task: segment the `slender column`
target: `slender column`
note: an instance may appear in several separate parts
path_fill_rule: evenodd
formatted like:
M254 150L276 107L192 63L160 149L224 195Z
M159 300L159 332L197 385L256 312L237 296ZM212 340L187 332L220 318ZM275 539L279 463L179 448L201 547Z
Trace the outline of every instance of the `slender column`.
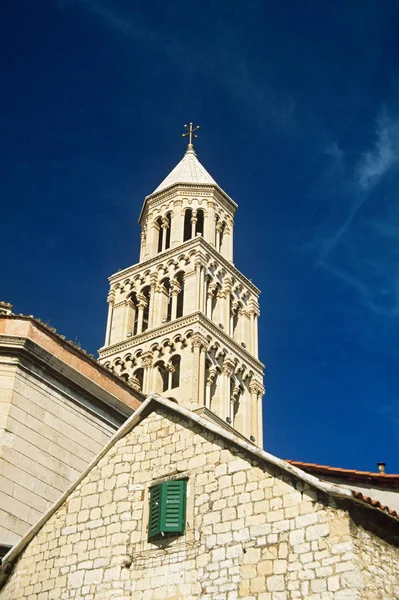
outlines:
M225 330L228 335L230 332L230 316L231 312L230 308L231 300L231 279L225 279L224 282L223 291L225 300L224 301L224 310L221 315Z
M208 286L207 293L207 297L206 316L210 319L212 319L212 305L213 297L217 288L216 284L211 282Z
M144 258L146 251L146 227L144 226L142 230L140 235L141 239L140 261L141 263L144 259Z
M199 388L198 396L198 400L201 406L205 404L205 368L206 352L206 348L203 344L200 349L199 364L199 381L198 390Z
M146 306L147 302L145 298L145 297L140 294L139 293L138 302L138 321L137 334L138 334L142 333L143 327L143 320L144 310Z
M158 242L159 226L156 221L155 219L154 219L151 226L150 245L146 254L148 256L154 256L157 254L158 248Z
M191 238L193 238L195 237L195 233L196 225L197 221L196 210L193 210L191 220Z
M176 369L171 364L167 364L166 367L166 368L168 372L168 388L166 389L171 390L172 388L172 381L173 373L174 373Z
M199 333L195 333L191 339L193 355L193 388L192 398L194 404L204 405L205 374L205 350L207 345L207 341L205 337Z
M215 203L212 199L207 202L208 210L206 211L205 218L204 228L205 234L205 238L212 247L215 247L216 236L216 232L215 227L216 227L215 214Z
M220 221L218 221L216 225L216 249L219 253L221 250L221 232L223 227L223 223Z
M230 417L232 426L234 426L234 422L235 404L238 403L240 390L238 386L235 386L232 393L230 401Z
M182 201L180 198L175 200L174 205L173 216L171 222L171 247L175 247L182 243L183 239L183 224L182 205Z
M264 392L264 388L261 382L255 379L252 379L249 386L250 391L251 395L251 435L254 436L256 444L261 447L263 447L263 435L262 412L262 404L261 400Z
M230 379L234 369L234 364L232 360L226 358L223 363L222 382L223 403L222 403L224 414L222 417L225 421L226 417L230 417L231 409Z
M112 288L109 293L107 298L108 306L108 312L106 330L105 343L104 345L106 346L110 344L110 337L112 324L113 310L114 303L115 299L115 292Z
M204 303L205 283L205 269L203 265L202 265L200 269L200 273L199 302L199 310L204 313Z
M151 379L151 371L152 367L153 357L151 352L147 352L142 355L142 365L144 370L143 381L143 393L148 394L150 390L152 384Z
M153 272L150 276L150 296L149 317L149 321L148 328L154 327L154 321L156 317L156 298L157 280L158 278L157 273Z
M215 368L209 370L209 374L206 383L205 400L205 404L206 408L211 409L211 388L215 379L217 373Z
M167 230L169 226L169 220L166 218L168 217L163 217L162 220L162 252L166 250Z
M202 301L203 295L203 286L202 284L204 280L204 276L202 272L203 270L203 265L201 259L197 259L195 263L196 277L196 295L195 310L202 310L203 300Z
M181 287L178 281L174 280L171 280L171 295L172 299L171 310L171 319L172 321L176 319L177 317L177 304L178 296L181 290Z

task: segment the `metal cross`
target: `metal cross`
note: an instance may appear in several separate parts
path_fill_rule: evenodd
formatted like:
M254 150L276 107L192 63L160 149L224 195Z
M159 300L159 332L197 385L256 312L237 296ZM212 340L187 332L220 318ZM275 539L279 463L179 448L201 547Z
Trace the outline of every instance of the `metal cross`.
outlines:
M193 137L196 138L199 136L194 132L200 129L199 125L194 128L193 127L193 123L191 122L190 121L189 125L184 125L184 128L188 130L186 132L182 134L182 138L183 137L189 136L189 143L188 147L190 148L193 146L192 141Z

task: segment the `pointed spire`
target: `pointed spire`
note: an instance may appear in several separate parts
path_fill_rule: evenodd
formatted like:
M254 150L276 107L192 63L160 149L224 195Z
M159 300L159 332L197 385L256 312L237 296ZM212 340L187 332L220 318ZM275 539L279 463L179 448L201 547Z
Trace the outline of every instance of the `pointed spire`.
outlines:
M207 184L218 185L215 181L199 161L195 152L193 143L193 139L198 137L195 131L199 130L199 126L193 127L193 123L184 126L187 130L181 137L188 136L189 142L185 154L182 159L156 189L152 193L157 193L170 186L176 184Z

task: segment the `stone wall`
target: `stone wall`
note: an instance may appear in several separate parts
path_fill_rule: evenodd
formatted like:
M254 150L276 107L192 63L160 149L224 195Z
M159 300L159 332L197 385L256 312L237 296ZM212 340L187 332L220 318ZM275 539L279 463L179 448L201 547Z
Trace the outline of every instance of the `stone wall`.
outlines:
M116 426L106 422L71 399L79 400L79 394L73 387L69 388L36 367L31 373L17 361L5 360L0 365L0 543L11 545L15 544L77 477L115 432Z
M397 574L389 576L389 582L380 588L379 580L387 574L388 565L399 558L396 548L358 526L354 535L354 525L345 507L295 477L230 444L227 440L167 409L158 408L114 445L74 490L67 500L41 529L20 557L6 585L0 592L0 600L31 599L133 600L177 599L228 600L364 600L397 600ZM188 478L187 528L184 536L148 543L147 536L149 486L168 477ZM364 596L364 591L372 581L373 595ZM372 509L363 508L363 513L372 514Z

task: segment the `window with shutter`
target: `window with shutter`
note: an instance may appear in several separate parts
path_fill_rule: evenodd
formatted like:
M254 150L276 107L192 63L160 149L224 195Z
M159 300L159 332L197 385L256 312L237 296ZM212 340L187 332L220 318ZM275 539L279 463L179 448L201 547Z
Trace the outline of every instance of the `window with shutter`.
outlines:
M154 486L150 489L150 505L148 535L149 540L168 535L176 535L184 533L185 529L186 513L186 494L187 480L175 480L161 483Z

